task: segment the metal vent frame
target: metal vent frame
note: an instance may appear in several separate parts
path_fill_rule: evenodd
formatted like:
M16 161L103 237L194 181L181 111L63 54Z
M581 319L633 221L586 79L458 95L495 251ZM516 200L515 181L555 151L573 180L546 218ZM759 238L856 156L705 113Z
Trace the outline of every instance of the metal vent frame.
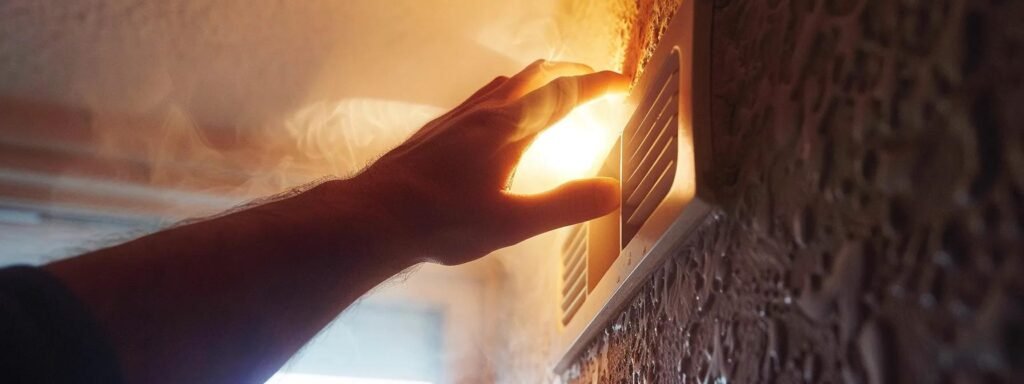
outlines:
M664 259L678 250L682 243L710 211L709 193L698 185L711 167L710 104L710 60L712 0L687 0L679 8L629 98L629 102L638 106L621 141L621 179L623 183L623 205L619 219L620 231L614 242L619 245L617 258L565 323L560 324L560 339L552 359L554 373L559 374L568 370L594 337L600 334ZM648 154L654 149L674 150L675 159L670 163L647 162L656 165L645 169L663 171L648 185L629 181L629 170L645 161L630 160L630 147L636 139L629 138L629 128L633 127L638 138L645 132L645 121L665 124L666 129L652 132L668 133L669 143L655 140L651 146L636 145L649 151L633 151ZM658 100L668 103L676 102L676 119L667 121L661 116L652 121L640 116L658 106ZM670 98L659 97L662 88L675 80L678 87ZM601 252L591 246L586 252ZM642 191L636 196L630 198L634 191Z

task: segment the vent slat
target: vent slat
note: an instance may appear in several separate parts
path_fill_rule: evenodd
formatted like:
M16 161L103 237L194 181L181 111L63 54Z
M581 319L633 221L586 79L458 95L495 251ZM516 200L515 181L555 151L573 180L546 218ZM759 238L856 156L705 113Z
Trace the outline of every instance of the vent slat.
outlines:
M574 297L569 298L572 299L565 304L563 304L563 312L562 321L563 325L569 324L569 322L581 307L587 296L585 290L580 290L578 294Z
M568 283L563 289L563 297L567 298L571 298L576 296L580 290L585 290L585 273L581 272L578 276L572 276L575 278L565 281Z
M671 187L672 183L669 172L674 170L674 161L666 166L649 193L641 201L633 213L626 222L631 225L641 225L653 211L661 200Z
M581 289L582 283L585 279L587 260L587 236L589 231L586 223L575 226L567 240L563 245L563 272L562 274L563 286L562 294L564 298L573 297L576 289Z
M650 89L658 89L645 95L633 117L623 132L622 163L621 175L623 175L621 230L621 246L626 247L636 234L671 190L676 168L678 152L679 98L679 68L678 53L675 53L660 70Z
M670 75L670 79L664 81L662 85L653 100L652 106L647 109L640 121L635 121L636 123L634 131L639 133L639 129L644 126L644 124L650 120L652 114L660 104L657 102L664 100L667 94L670 95L677 91L669 88L675 88L674 86L676 82L671 80L675 78L678 72L675 72ZM630 153L629 148L633 148L635 143L635 138L640 135L633 135L624 138L623 148L625 153ZM628 125L633 126L634 121L630 121ZM651 95L650 93L645 98L650 99ZM637 113L633 116L639 116ZM660 111L660 108L656 110Z
M652 172L652 168L661 165L665 158L669 156L666 152L675 148L674 143L676 139L673 131L667 128L676 125L676 118L666 121L660 131L659 137L646 152L643 157L626 180L626 190L636 191L638 189L645 189L642 182L643 180L647 179ZM629 204L636 204L630 200Z
M563 267L562 278L562 300L561 305L563 312L563 321L568 322L583 303L587 294L586 290L588 255L588 242L589 226L585 223L573 227L562 246L562 263Z
M575 254L569 256L563 261L563 265L565 269L563 276L567 276L567 273L574 269L577 264L586 259L586 254L585 249L581 248L581 251Z
M581 231L584 235L570 243L566 243L563 249L563 264L571 264L576 257L586 253L585 247L587 242L586 231Z
M571 265L574 265L579 258L585 257L586 253L586 247L585 243L582 243L573 249L572 253L563 254L563 265L567 267Z
M566 264L565 268L563 271L563 280L568 281L573 277L580 273L580 272L586 264L586 254L582 253L583 256L575 258L572 262L572 264Z
M666 100L657 100L653 108L657 108L660 103L659 111L655 119L651 120L647 126L640 126L637 131L632 134L640 138L637 144L628 148L628 155L625 164L627 168L635 168L639 157L643 154L647 152L646 148L651 148L653 139L659 137L663 130L665 124L676 117L676 112L678 108L676 96L666 97Z
M582 223L571 227L570 232L562 246L563 255L568 254L568 248L574 247L577 244L586 240L587 236L587 227L586 223Z
M640 203L641 199L650 194L657 181L674 160L670 154L674 147L673 145L676 140L674 136L666 145L662 147L655 159L646 169L642 176L637 178L636 187L626 198L626 203L627 209L634 209Z

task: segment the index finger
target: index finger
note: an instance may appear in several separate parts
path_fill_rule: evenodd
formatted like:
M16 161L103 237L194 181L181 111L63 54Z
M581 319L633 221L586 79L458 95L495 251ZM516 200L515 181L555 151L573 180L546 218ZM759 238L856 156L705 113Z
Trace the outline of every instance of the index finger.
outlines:
M550 82L546 85L529 93L518 100L506 106L508 113L514 117L519 125L519 135L512 140L517 140L535 135L563 118L576 107L606 94L627 91L630 84L629 77L609 70L585 75L561 77Z
M514 100L531 92L559 77L581 75L595 72L592 68L584 64L569 62L550 61L544 60L537 60L512 77L504 84L496 92L507 100Z

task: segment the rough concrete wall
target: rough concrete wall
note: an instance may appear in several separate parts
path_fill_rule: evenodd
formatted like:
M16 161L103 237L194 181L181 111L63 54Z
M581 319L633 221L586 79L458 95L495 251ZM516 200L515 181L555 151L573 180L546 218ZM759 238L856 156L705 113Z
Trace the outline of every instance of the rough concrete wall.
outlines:
M1024 1L738 0L716 2L713 24L714 195L719 208L682 251L663 266L564 379L578 383L617 382L652 383L725 381L738 382L1024 382L1024 245L1021 240L1024 211L1024 135L1022 129L1024 58Z
M629 15L632 19L630 23L633 27L628 37L629 42L625 50L623 61L623 73L630 74L638 78L654 51L655 46L667 29L669 23L683 0L636 0L636 12Z

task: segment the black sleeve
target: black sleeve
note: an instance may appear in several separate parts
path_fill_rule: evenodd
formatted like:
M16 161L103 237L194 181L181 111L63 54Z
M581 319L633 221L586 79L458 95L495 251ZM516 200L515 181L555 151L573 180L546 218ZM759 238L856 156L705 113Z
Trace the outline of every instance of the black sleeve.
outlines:
M31 267L11 267L0 269L0 383L122 383L115 353L95 321L86 309L61 282L40 269Z

